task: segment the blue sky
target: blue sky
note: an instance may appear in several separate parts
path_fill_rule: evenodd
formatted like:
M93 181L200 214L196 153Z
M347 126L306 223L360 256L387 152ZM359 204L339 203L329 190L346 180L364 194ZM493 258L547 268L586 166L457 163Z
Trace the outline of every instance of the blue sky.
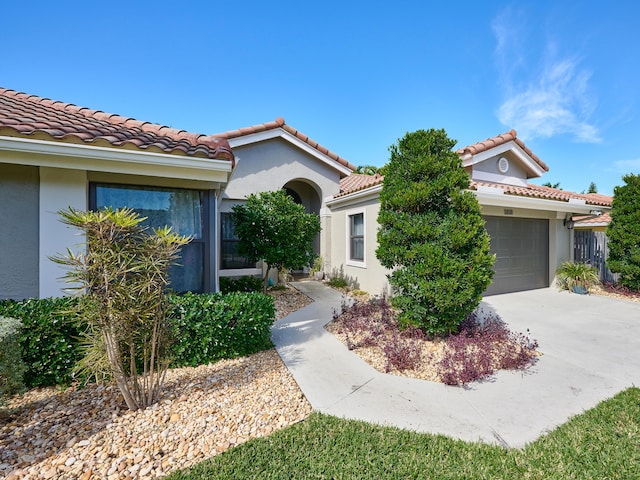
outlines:
M551 168L538 182L558 182L565 190L582 191L594 180L600 193L612 194L624 174L640 172L640 30L637 26L640 4L630 1L409 2L349 1L304 2L284 0L277 2L141 1L96 2L4 2L0 19L0 86L143 120L207 134L248 126L284 117L286 122L354 164L382 165L388 160L388 147L410 130L442 127L461 147L515 128L523 141Z

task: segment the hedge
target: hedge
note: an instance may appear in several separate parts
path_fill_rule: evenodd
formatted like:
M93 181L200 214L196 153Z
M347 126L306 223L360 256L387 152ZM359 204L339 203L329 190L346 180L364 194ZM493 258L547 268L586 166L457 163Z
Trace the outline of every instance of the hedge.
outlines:
M23 324L17 319L0 316L0 406L4 397L20 391L24 388L23 377L26 367L22 360L19 339L19 334Z
M25 384L28 388L69 384L74 380L72 369L81 356L78 341L79 332L75 324L73 309L77 302L76 298L65 297L61 298L31 299L22 301L6 300L0 300L0 315L22 320L23 328L20 335L20 344L22 351L22 358L27 367L24 379Z
M231 293L227 294L190 294L169 296L168 317L172 323L175 340L172 366L194 366L211 363L221 359L239 357L270 348L270 327L276 318L273 298L259 293ZM31 299L22 301L0 300L0 315L20 319L24 327L19 335L22 358L27 367L24 379L25 385L30 388L69 384L76 379L72 369L81 358L80 333L73 312L78 300L70 297L61 298Z
M219 277L220 291L225 294L235 292L261 292L263 287L263 279L253 276L242 276L240 277Z
M275 319L275 310L273 298L253 291L252 293L206 294L188 294L170 297L170 305L169 316L172 320L176 341L174 345L174 366L194 366L211 363L221 359L238 357L250 354L273 347L270 338L270 327Z

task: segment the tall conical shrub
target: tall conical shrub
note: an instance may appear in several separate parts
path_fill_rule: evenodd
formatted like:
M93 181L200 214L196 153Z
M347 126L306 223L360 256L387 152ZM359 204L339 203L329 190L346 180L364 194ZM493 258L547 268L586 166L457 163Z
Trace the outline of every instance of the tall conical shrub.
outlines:
M417 326L430 335L446 334L455 331L462 320L478 306L483 292L491 282L494 259L489 250L489 239L476 197L468 190L469 177L462 167L459 155L452 150L456 142L448 138L445 131L430 129L408 133L389 149L391 154L381 192L377 256L382 265L392 270L389 279L392 289L392 304L401 311L399 318L403 323Z

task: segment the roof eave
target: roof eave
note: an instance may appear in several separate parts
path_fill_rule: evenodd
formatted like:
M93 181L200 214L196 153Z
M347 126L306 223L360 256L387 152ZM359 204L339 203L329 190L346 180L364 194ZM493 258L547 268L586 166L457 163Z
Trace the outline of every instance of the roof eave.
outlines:
M233 166L231 161L226 160L138 151L120 148L101 147L69 143L0 136L0 163L14 163L23 165L40 166L141 175L198 180L213 182L226 182ZM64 164L59 160L64 158Z

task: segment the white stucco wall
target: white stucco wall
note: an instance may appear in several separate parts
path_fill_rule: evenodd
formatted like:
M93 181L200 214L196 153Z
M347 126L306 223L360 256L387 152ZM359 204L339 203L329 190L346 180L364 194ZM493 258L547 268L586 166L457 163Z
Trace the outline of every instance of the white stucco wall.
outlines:
M39 219L40 240L39 249L39 296L43 298L52 296L56 297L64 295L63 289L68 286L61 277L66 273L63 267L51 261L49 257L65 253L67 249L77 250L77 245L83 243L83 237L78 235L79 231L62 223L57 212L72 207L76 209L84 210L88 208L87 179L87 172L82 170L71 170L58 168L40 167L40 186Z

